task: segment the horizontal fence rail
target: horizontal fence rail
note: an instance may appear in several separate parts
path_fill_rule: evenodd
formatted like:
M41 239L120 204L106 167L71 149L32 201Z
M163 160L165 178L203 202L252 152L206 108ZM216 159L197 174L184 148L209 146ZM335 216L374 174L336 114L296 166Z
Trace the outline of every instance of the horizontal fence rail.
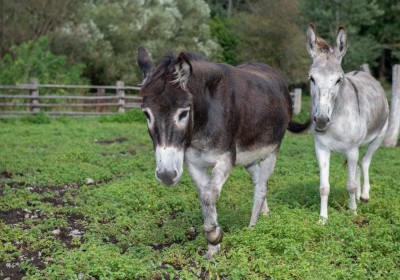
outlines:
M36 81L32 81L31 84L21 85L0 85L0 118L5 118L14 117L20 115L29 115L43 112L51 116L86 116L107 115L125 112L126 109L131 109L140 108L142 98L137 95L141 87L133 86L125 86L123 81L118 81L115 86L77 85L62 85L40 84ZM296 88L290 93L293 100L293 108L294 114L298 114L301 109L301 89Z
M125 112L126 109L140 108L142 98L137 95L141 87L133 86L125 86L123 81L118 81L115 86L79 85L62 85L40 84L36 81L32 81L30 84L20 85L0 85L0 118L14 117L20 115L28 115L43 112L51 116L86 116L107 115Z

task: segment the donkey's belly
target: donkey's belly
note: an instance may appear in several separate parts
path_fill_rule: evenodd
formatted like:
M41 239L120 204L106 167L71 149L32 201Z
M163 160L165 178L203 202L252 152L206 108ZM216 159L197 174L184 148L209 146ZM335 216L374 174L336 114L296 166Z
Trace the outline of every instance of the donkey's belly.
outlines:
M236 160L235 165L244 165L244 166L248 165L257 160L260 160L264 159L273 153L277 149L278 145L269 145L251 149L242 149L239 147L236 148Z

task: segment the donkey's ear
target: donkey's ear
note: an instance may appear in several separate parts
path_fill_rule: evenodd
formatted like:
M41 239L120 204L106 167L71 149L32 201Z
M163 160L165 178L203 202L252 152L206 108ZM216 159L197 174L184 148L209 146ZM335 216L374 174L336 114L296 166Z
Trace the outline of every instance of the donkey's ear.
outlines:
M307 49L312 58L313 58L316 56L318 48L317 40L317 36L315 30L315 25L312 23L310 23L307 30L306 41L307 41L306 43Z
M188 56L185 52L181 52L178 56L178 57L174 66L174 71L173 73L174 79L171 83L179 83L180 87L184 90L187 90L187 84L192 73L192 66L189 60Z
M138 49L137 57L137 61L140 68L143 74L143 79L142 84L144 83L149 76L151 76L155 68L154 64L152 60L147 52L144 47L140 46Z
M347 50L347 34L345 29L342 25L338 27L338 29L335 46L334 49L334 53L336 57L340 62Z

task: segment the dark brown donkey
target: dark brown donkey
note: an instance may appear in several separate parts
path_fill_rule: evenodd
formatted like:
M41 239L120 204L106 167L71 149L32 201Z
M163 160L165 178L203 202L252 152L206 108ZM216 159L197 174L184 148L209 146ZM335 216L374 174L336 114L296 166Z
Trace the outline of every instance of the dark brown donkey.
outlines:
M188 52L182 52L177 56L172 54L166 57L159 67L155 68L145 49L140 47L138 51L138 62L144 74L144 80L140 93L143 98L142 109L147 118L148 130L153 142L156 158L156 179L167 185L175 185L181 177L184 163L197 188L203 214L205 235L209 244L206 258L211 259L213 254L219 251L223 233L217 222L216 201L223 185L235 165L243 165L250 174L254 185L254 203L250 223L250 227L256 224L259 213L268 214L269 210L266 199L267 181L273 170L282 139L287 129L294 132L299 132L307 128L308 124L302 125L292 122L292 103L287 87L281 75L269 66L261 63L251 63L233 67L228 65L211 63L198 55Z

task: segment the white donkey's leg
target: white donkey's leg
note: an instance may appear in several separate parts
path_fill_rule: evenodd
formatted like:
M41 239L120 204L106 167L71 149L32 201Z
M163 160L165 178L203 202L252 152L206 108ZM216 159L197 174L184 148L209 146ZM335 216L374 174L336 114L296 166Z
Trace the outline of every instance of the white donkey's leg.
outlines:
M274 169L276 161L276 154L273 154L268 157L260 162L260 166L256 165L257 167L253 165L248 167L247 169L252 176L254 187L254 200L252 212L249 227L251 227L255 225L257 221L260 211L264 214L268 214L269 211L267 201L267 189L268 179L272 173ZM257 169L258 171L257 181L253 179L256 175Z
M319 146L317 142L315 144L315 148L320 170L320 194L321 202L320 211L320 215L319 224L325 224L328 217L328 198L330 190L329 177L330 154L331 152L328 150Z
M247 166L246 165L246 169L250 175L253 183L254 189L258 183L260 171L260 167L258 163L258 161L254 161L253 163ZM269 213L269 209L267 204L266 197L265 200L261 208L261 213L264 215L268 215Z
M220 247L219 243L221 242L223 234L222 230L219 226L217 220L216 202L222 187L229 175L232 168L231 158L230 154L223 154L218 160L212 171L211 175L208 180L207 169L205 168L200 168L187 161L186 163L188 171L196 184L201 204L204 223L205 236L209 244L206 256L207 259L211 259L213 255L219 251Z
M357 200L360 200L361 192L361 185L360 181L361 171L359 164L357 164L356 176L357 184L356 196Z
M359 184L359 180L357 177L358 160L359 156L359 151L357 147L346 152L347 161L348 167L348 178L346 186L349 192L350 199L349 208L350 210L355 211L356 211L357 207L356 203L356 199L357 185Z
M380 135L372 142L370 144L368 147L366 152L362 160L362 167L363 177L364 179L362 191L360 199L364 202L368 202L369 198L370 183L369 180L369 169L372 157L376 150L378 149L381 144L386 133L387 127L387 122L386 124Z
M259 176L260 172L260 167L258 163L258 161L254 161L253 163L245 167L251 177L254 189L255 189L258 183ZM268 215L269 211L268 206L266 200L265 200L261 208L261 211L264 215Z

